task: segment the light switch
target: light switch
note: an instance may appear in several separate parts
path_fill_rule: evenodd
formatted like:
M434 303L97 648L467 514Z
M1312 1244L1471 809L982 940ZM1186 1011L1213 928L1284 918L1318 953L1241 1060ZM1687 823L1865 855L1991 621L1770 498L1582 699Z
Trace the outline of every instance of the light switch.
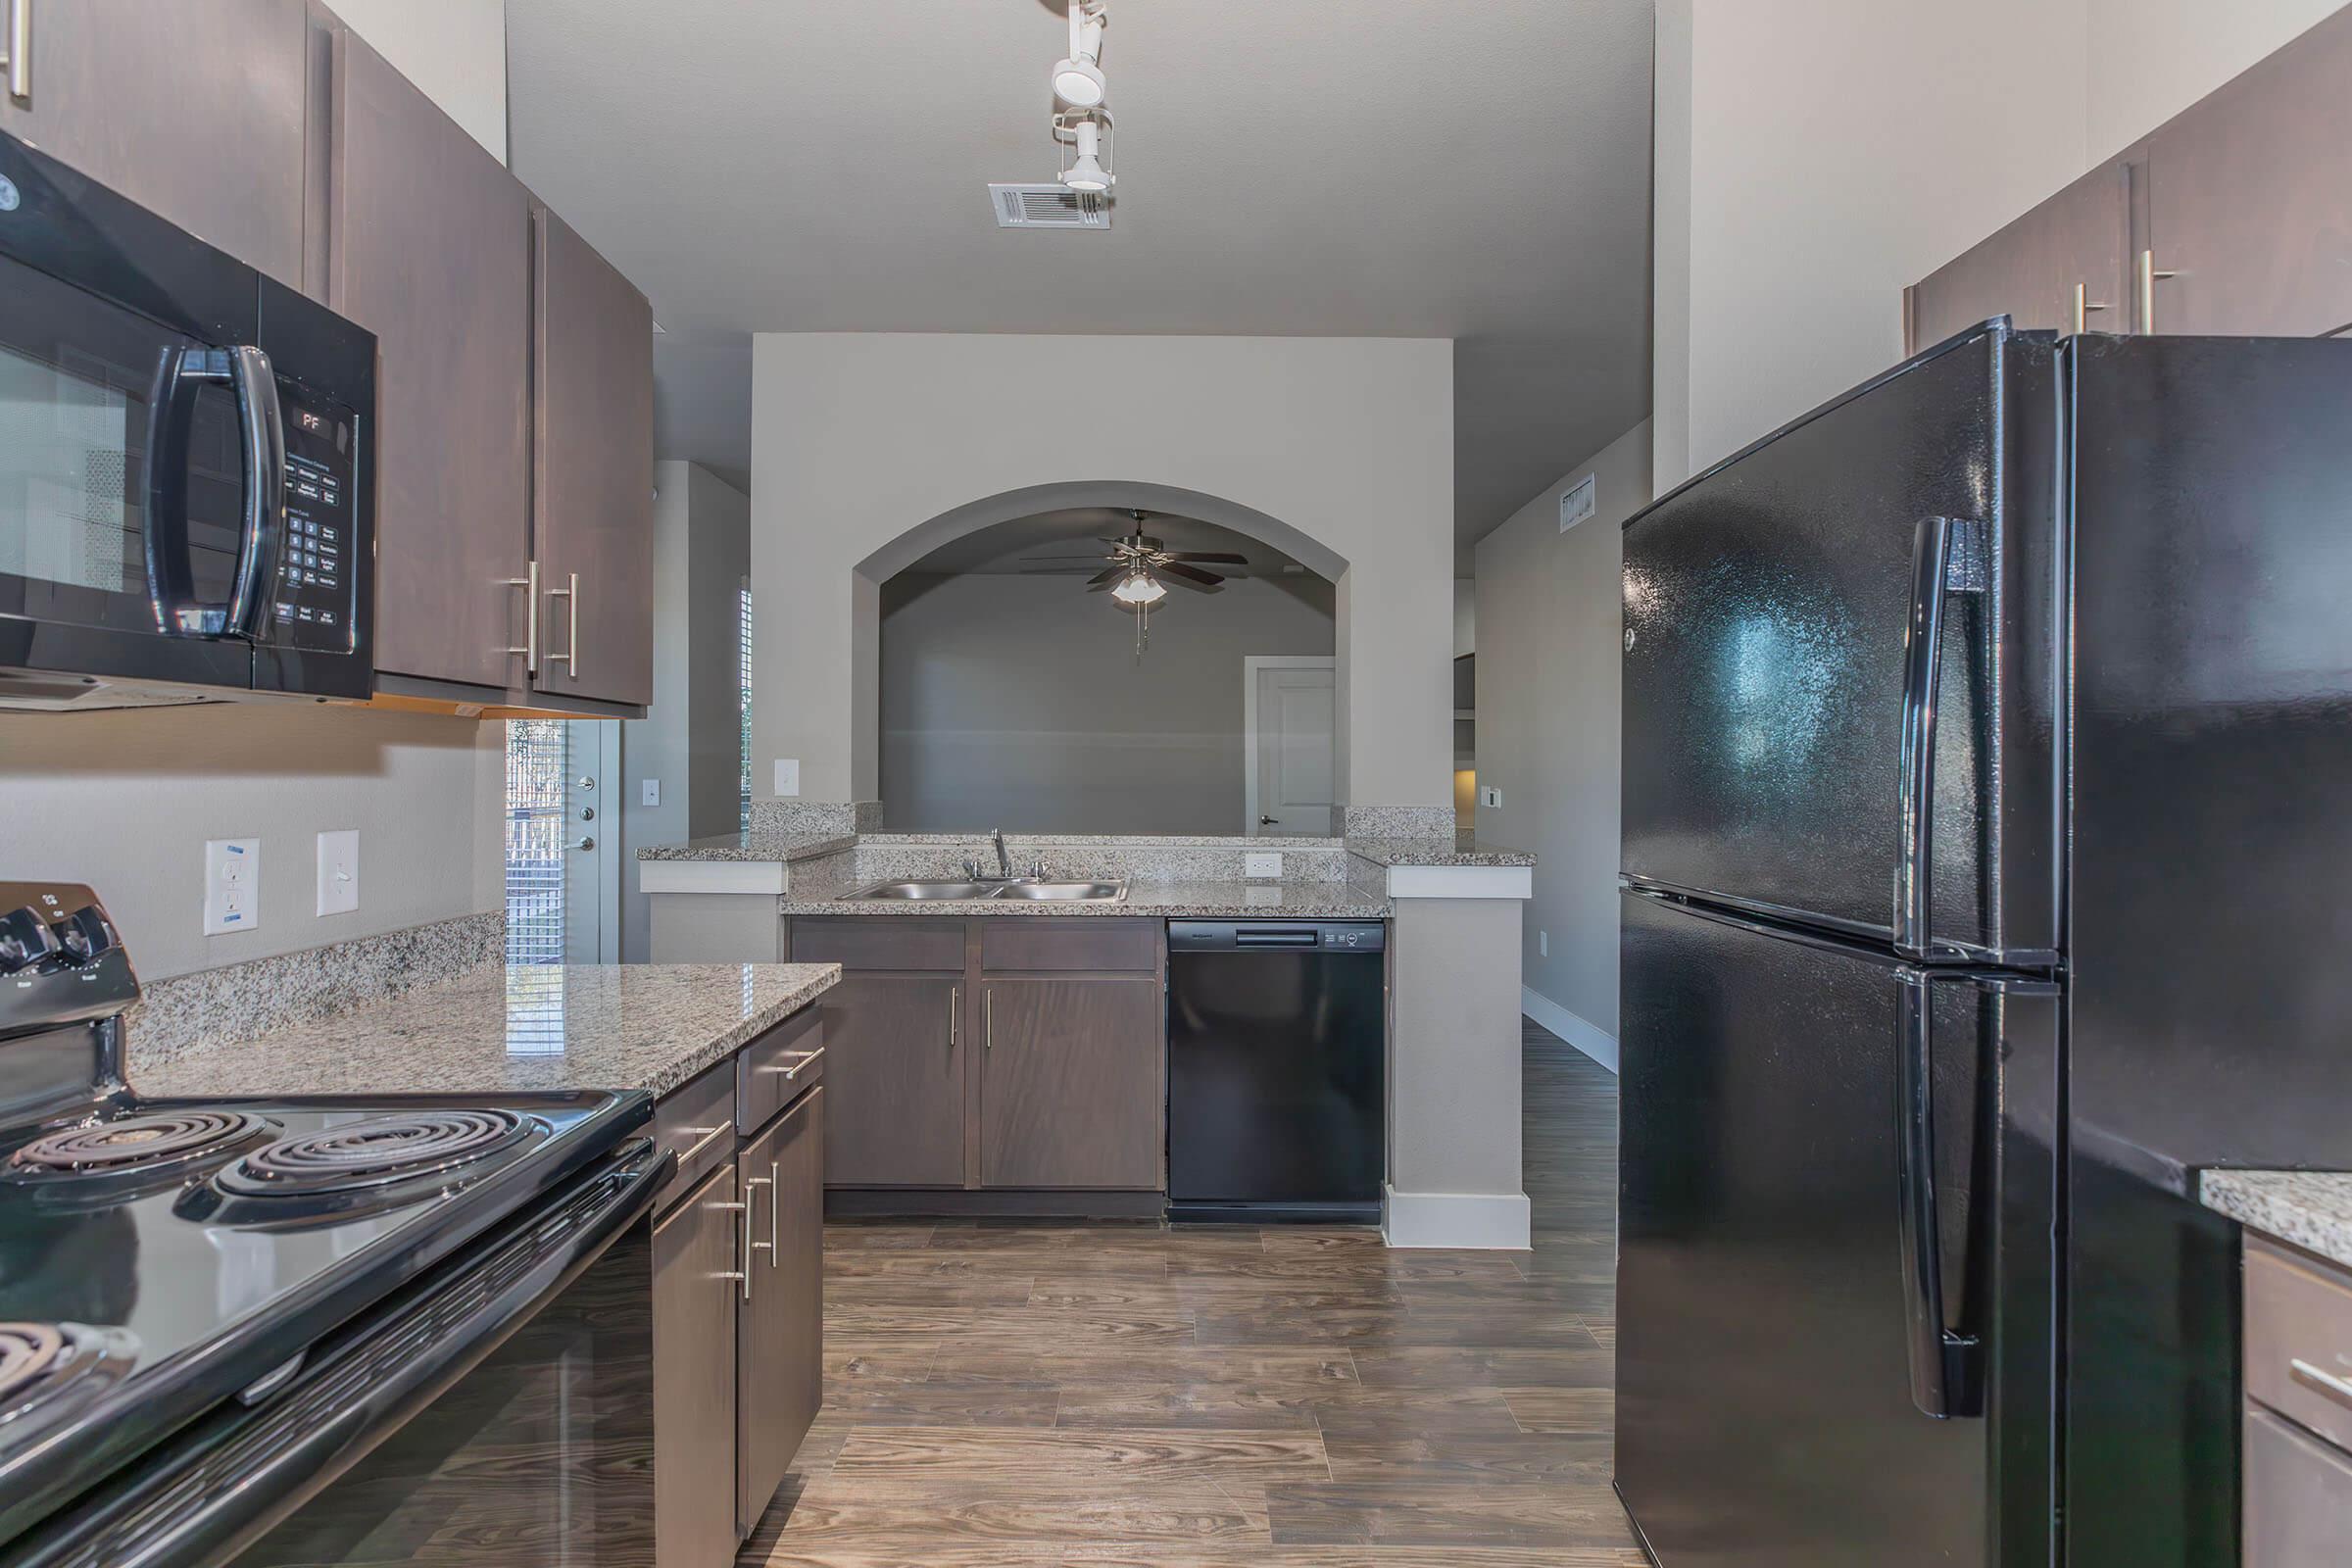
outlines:
M1548 936L1546 931L1539 929L1539 953L1541 956L1548 956Z
M318 833L317 838L317 914L322 916L353 911L358 908L360 898L360 836L358 830L335 830Z
M1250 879L1273 879L1282 876L1282 855L1277 852L1250 852L1245 854L1245 878Z
M797 760L778 759L773 761L773 793L780 798L797 798L800 792L799 763Z
M660 779L656 778L646 778L641 780L641 805L645 807L659 807L661 803Z
M1499 808L1502 805L1502 793L1498 786L1481 786L1479 791L1481 808Z
M209 936L258 928L260 885L260 839L251 838L206 842L206 887L202 931Z

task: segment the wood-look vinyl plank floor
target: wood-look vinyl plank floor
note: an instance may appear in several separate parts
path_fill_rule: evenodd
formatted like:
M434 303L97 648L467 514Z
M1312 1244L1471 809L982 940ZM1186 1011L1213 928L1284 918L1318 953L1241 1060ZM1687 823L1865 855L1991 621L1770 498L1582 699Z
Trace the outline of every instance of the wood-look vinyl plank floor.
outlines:
M1616 1080L1531 1023L1524 1032L1526 1178L1537 1229L1532 1252L1388 1251L1370 1231L990 1220L842 1223L826 1233L826 1405L738 1568L1639 1568L1642 1561L1611 1491Z

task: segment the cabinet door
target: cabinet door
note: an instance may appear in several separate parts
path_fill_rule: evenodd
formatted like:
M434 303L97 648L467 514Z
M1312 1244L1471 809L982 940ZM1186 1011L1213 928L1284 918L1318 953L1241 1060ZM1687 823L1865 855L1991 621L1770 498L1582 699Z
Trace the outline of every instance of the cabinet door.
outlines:
M740 1165L743 1187L753 1207L752 1292L739 1319L738 1351L737 1518L739 1534L749 1536L779 1488L817 1411L821 1397L822 1319L823 1088L809 1091L745 1150Z
M852 973L822 999L827 1086L830 1096L824 1150L825 1181L834 1186L963 1187L965 1178L965 1097L959 981Z
M541 572L542 661L533 686L542 692L642 705L652 702L652 535L653 445L652 314L645 297L555 214L534 207L537 271L533 516Z
M520 683L526 598L511 581L524 577L528 559L528 421L531 352L530 220L528 195L500 163L347 28L336 33L327 303L378 335L376 662L386 671L504 689Z
M26 142L294 288L303 285L307 12L302 0L12 0L15 7L31 7L28 96L21 99L0 91L0 130Z
M1910 350L1921 351L1991 317L2007 313L2020 329L2129 331L2129 185L2125 167L2113 164L2089 173L1915 285L1910 296ZM2076 322L2077 289L2082 289L2082 322Z
M2182 334L2304 336L2332 333L2352 324L2352 10L2341 11L2238 76L2157 131L2148 144L2149 222L2153 268L2174 275L2153 280L2148 303L2155 331Z
M1158 986L1152 979L991 979L982 984L981 1169L987 1187L1149 1189L1157 1186L1161 1136Z
M656 1225L654 1236L654 1369L656 1568L729 1568L737 1546L735 1467L737 1320L741 1302L742 1226L736 1168L730 1161Z

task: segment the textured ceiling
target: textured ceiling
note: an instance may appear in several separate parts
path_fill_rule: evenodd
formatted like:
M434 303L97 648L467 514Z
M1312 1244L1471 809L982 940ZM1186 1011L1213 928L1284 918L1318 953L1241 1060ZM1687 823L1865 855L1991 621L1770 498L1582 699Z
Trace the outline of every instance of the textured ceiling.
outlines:
M1638 0L1113 0L1104 59L1119 125L1120 197L1107 233L999 231L984 184L1052 176L1045 72L1065 43L1058 15L1039 0L509 0L512 159L517 173L647 291L664 327L685 338L768 330L1028 331L1453 337L1457 346L1457 534L1471 540L1647 412L1650 4ZM744 414L695 380L741 386L725 356L665 355L664 441L743 445Z

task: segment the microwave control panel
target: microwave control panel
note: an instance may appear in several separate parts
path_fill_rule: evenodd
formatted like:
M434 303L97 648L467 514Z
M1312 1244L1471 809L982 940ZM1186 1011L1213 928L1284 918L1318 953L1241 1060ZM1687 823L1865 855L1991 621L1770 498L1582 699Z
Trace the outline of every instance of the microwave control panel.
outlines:
M271 640L280 646L347 654L354 649L353 612L356 602L352 491L355 481L355 419L348 410L309 397L281 379L279 387L285 434L285 527L273 599Z

